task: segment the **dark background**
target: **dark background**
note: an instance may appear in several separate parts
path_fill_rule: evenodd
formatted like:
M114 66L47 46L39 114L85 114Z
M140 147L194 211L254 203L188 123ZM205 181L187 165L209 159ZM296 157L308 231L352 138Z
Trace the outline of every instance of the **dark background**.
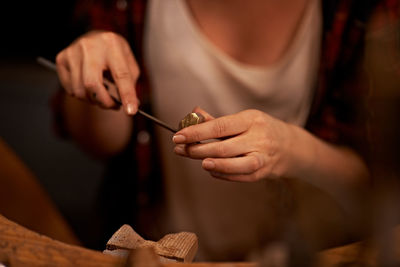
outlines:
M81 152L71 141L62 139L56 136L52 128L52 114L49 103L51 97L59 87L57 75L36 63L36 56L43 56L54 61L56 54L70 43L78 36L85 31L84 25L77 23L73 10L76 1L59 0L50 2L44 1L11 1L3 3L0 19L1 30L0 59L0 137L4 139L33 172L82 241L84 246L97 249L105 248L99 246L97 220L95 212L95 204L103 170L103 164L90 158Z
M32 59L39 55L50 57L54 57L56 53L66 46L76 37L84 31L83 26L76 23L77 19L74 15L74 10L77 0L60 0L58 1L6 1L5 6L0 17L2 32L1 53L0 55L2 59L24 59L22 60Z

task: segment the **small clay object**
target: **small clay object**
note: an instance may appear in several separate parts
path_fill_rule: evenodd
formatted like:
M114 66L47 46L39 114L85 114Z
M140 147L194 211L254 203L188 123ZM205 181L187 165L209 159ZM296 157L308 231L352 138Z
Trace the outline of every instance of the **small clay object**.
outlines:
M196 113L192 112L185 116L180 122L178 126L179 130L180 130L187 127L201 123L205 121L204 116L199 113Z

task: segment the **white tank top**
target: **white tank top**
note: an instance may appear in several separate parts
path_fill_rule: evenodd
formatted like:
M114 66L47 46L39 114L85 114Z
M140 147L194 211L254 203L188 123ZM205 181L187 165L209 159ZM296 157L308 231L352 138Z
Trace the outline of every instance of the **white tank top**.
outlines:
M174 126L197 105L216 117L231 114L250 108L260 110L289 123L304 126L308 115L318 68L321 33L321 17L320 4L318 0L311 1L302 19L292 43L279 61L272 65L263 67L244 64L231 57L215 45L203 34L191 15L190 11L183 0L150 0L145 35L145 60L148 69L153 95L154 115ZM275 210L266 181L254 183L235 183L217 180L201 169L201 162L176 156L173 151L172 135L163 129L157 128L157 137L159 142L164 172L167 202L166 206L165 231L192 231L199 235L200 246L197 259L208 260L215 255L219 256L248 248L254 247L261 236L267 236L276 230Z

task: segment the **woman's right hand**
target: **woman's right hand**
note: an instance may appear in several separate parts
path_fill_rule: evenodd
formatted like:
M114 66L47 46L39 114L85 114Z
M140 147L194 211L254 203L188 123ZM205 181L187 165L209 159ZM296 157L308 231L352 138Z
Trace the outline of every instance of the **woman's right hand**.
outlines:
M112 32L102 31L92 31L80 37L70 45L59 53L56 58L57 72L62 85L69 94L80 99L84 99L97 104L104 108L115 108L118 106L107 91L103 83L103 71L109 71L118 89L122 104L126 113L131 115L136 114L139 102L136 95L135 86L137 80L140 72L136 61L128 43L121 35Z

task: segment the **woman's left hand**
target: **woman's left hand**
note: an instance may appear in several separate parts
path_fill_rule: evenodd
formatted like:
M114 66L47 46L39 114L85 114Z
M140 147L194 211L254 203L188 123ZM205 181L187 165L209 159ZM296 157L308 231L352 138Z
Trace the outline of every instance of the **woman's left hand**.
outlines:
M209 172L214 177L233 181L250 182L257 181L264 178L274 178L284 176L288 170L288 157L293 140L291 138L293 126L270 116L267 114L257 110L246 110L233 115L224 116L215 119L207 113L199 108L195 108L194 112L199 112L206 118L206 122L185 128L181 130L174 135L173 140L176 145L175 152L179 155L195 159L202 159L202 167ZM211 139L221 139L210 142L203 142Z

